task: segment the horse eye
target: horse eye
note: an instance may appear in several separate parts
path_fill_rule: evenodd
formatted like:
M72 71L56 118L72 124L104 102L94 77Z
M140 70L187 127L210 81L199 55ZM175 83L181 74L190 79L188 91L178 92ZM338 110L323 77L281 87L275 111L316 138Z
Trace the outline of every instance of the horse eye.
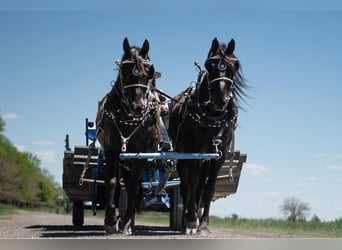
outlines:
M124 75L128 75L130 73L130 69L126 68L128 67L123 67L122 70L122 74Z
M206 62L205 64L205 68L209 70L209 69L213 69L215 67L215 63L213 62Z

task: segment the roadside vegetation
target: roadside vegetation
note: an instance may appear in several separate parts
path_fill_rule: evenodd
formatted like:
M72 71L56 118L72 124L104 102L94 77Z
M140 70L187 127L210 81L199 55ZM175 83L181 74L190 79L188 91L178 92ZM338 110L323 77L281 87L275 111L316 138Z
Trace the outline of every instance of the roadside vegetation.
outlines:
M0 219L2 218L6 218L11 215L15 213L16 207L12 205L1 204L0 202Z
M327 238L342 238L342 218L333 221L321 222L317 216L313 216L313 219L307 221L303 219L295 221L287 219L265 219L239 218L237 214L233 214L229 217L222 218L215 216L210 216L210 227L215 228L228 228L233 230L257 232L271 233L276 234L285 235L289 237L293 236L298 237ZM169 221L169 217L168 213L154 212L144 212L137 216L136 220L139 221L153 223L159 223L168 225Z
M3 205L12 205L21 208L45 208L58 212L63 210L66 198L63 189L54 180L47 170L41 168L41 162L36 156L29 152L21 152L2 134L5 129L5 123L0 115L0 205L0 212L6 208L9 208Z
M241 230L250 231L255 231L262 232L279 234L291 236L292 235L305 237L342 238L342 218L333 221L323 222L317 219L317 217L313 217L313 219L309 221L303 220L294 221L286 219L251 219L239 218L234 214L230 217L221 218L212 216L210 220L210 224L216 227L222 227Z

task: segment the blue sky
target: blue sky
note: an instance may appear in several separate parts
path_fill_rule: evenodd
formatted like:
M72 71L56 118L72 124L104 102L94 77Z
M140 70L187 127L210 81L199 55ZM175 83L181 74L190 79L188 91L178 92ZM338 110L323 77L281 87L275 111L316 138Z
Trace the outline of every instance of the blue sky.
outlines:
M141 46L146 37L150 43L150 57L158 71L163 74L156 84L169 95L176 95L198 77L193 62L198 59L202 66L214 37L226 43L233 37L237 43L235 53L241 63L245 77L253 88L244 111L240 110L236 135L236 148L249 156L243 168L237 193L213 203L211 214L229 216L234 213L247 218L281 217L279 206L285 198L296 197L309 204L311 208L308 218L315 214L323 220L332 220L342 217L342 203L339 193L342 189L342 122L341 118L342 96L341 72L342 38L341 32L342 8L338 1L275 1L258 1L258 6L252 1L223 1L218 0L201 3L197 1L173 1L166 4L162 1L98 1L0 1L0 113L6 122L5 135L21 150L32 152L42 159L42 167L48 169L60 184L62 179L62 163L65 135L69 133L71 146L84 144L84 118L95 119L98 101L110 90L110 81L116 78L115 60L122 57L122 39L127 36L131 44Z

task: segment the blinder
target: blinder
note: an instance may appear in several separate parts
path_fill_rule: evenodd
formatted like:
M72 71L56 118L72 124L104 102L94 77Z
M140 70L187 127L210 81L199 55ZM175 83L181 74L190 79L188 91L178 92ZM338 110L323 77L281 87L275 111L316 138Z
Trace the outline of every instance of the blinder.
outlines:
M219 55L217 55L207 59L205 63L208 85L209 101L205 104L214 103L212 91L214 83L223 81L225 84L229 86L228 92L228 96L227 96L224 101L226 106L228 104L233 95L234 86L234 82L231 78L227 76L222 76L227 74L228 73L224 73L229 70L232 71L230 67L231 66L229 62L227 57L223 57ZM218 71L221 76L215 77L217 78L211 79L209 77L209 72L213 72L214 71Z
M122 76L125 77L129 76L130 74L134 77L143 77L152 78L154 74L154 69L153 64L146 60L142 60L140 63L133 61L129 60L125 60L118 65Z
M140 88L144 89L144 106L146 107L147 99L148 101L151 91L152 83L155 71L153 64L149 60L143 59L137 55L131 59L127 59L121 62L116 62L119 68L120 82L121 93L122 97L121 100L123 104L127 107L131 105L128 99L128 94L126 90L132 88Z

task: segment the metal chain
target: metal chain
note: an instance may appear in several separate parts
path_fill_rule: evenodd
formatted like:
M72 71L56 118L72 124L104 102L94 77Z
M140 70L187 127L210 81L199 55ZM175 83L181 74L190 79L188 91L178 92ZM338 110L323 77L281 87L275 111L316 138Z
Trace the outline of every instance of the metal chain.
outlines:
M235 150L234 145L235 147L235 134L233 130L231 137L231 140L229 148L229 178L229 182L232 183L234 182L233 170L234 166Z
M83 180L87 170L88 170L91 157L92 153L92 152L95 148L95 144L96 140L95 138L94 141L89 145L88 150L88 155L85 163L84 166L83 170L80 176L79 183L80 186L84 185L83 184Z

